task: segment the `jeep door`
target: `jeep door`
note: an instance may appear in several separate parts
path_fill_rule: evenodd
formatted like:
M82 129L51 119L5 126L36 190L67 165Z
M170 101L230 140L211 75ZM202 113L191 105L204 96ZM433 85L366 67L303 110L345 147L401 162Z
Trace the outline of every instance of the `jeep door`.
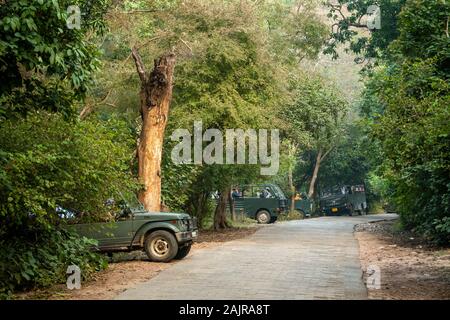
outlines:
M77 233L88 238L94 239L98 241L98 245L101 249L126 247L130 246L134 234L133 225L133 220L132 216L120 218L116 222L103 223L83 224L75 225L74 228Z

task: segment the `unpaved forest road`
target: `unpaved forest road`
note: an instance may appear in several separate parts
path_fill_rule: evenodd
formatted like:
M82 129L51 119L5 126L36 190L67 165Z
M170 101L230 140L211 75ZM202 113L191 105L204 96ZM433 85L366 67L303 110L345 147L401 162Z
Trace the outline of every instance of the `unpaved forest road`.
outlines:
M261 229L249 238L229 242L221 246L202 250L188 257L183 261L163 271L154 278L120 294L116 299L162 299L166 300L181 299L219 300L238 299L367 299L367 291L363 283L359 256L358 243L353 235L354 225L362 223L396 218L396 215L371 215L354 217L326 217L308 220L279 223Z

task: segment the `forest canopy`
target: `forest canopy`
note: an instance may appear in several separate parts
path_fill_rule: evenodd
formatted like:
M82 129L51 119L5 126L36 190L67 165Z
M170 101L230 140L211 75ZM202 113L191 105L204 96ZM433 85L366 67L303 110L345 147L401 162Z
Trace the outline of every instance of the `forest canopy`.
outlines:
M0 259L19 262L0 268L0 296L21 288L46 285L62 279L61 272L74 261L92 272L105 267L104 258L89 251L93 243L62 230L58 207L80 213L83 222L106 221L111 217L105 201L118 193L138 195L141 200L151 198L154 211L186 212L198 218L200 227L222 230L233 224L226 210L232 186L265 182L277 183L290 199L302 192L317 203L323 190L342 185L365 185L373 212L381 206L394 206L401 217L403 227L423 234L431 241L448 245L450 238L450 74L449 1L383 0L377 2L381 9L381 28L373 30L364 24L371 1L361 0L318 1L314 0L266 1L238 0L124 0L54 0L5 0L0 6ZM280 171L274 178L260 175L261 165L174 164L170 155L175 142L169 139L174 130L184 128L191 131L195 121L202 121L203 129L277 129L280 133ZM333 69L327 58L341 59L345 53L356 59L349 69L361 71L350 87L342 87L351 72L338 73L336 81L320 68ZM69 28L67 22L73 12L67 8L74 5L80 9L81 27ZM221 196L217 206L210 196L217 190ZM55 270L46 277L37 276L44 269ZM144 176L152 174L150 186Z

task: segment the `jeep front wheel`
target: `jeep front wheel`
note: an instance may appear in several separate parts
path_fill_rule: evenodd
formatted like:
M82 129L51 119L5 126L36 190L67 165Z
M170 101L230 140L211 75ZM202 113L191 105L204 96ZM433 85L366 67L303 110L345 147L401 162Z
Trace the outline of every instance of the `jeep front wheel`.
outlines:
M271 217L269 212L265 210L261 210L261 211L257 213L256 218L257 222L260 224L269 224L271 220Z
M179 248L177 253L175 257L175 259L180 260L184 259L189 253L191 249L192 244L189 244L181 248Z
M170 262L176 255L178 251L178 244L173 234L167 231L162 230L158 230L151 233L145 238L144 247L146 253L150 260L156 262Z

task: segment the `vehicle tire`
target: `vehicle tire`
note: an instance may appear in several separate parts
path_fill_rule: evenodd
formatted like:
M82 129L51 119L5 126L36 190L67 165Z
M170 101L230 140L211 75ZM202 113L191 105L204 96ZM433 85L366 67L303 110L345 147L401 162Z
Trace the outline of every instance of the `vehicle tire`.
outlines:
M296 209L295 211L300 215L301 219L306 219L306 214L301 210Z
M178 251L178 243L173 234L167 231L163 230L158 230L153 232L146 236L144 243L144 248L147 255L151 261L156 262L170 262L177 255Z
M185 258L189 253L191 249L192 243L181 248L179 248L177 253L174 259L179 260L181 260Z
M269 212L265 210L262 210L258 212L256 216L256 219L259 224L269 224L271 220L271 216Z

